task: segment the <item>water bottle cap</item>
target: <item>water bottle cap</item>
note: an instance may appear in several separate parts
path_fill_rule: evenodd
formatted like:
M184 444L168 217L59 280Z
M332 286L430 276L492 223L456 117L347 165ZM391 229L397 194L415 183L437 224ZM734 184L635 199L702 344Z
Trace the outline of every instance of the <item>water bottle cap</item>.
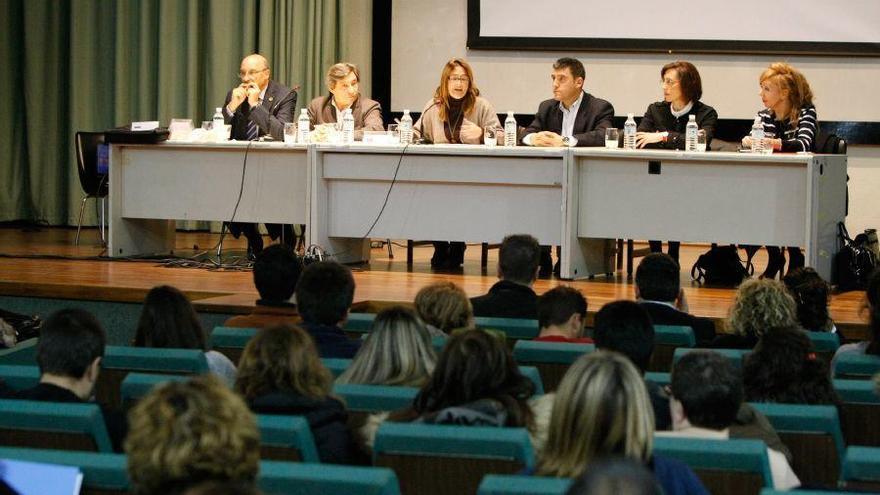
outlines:
M508 116L512 116L514 115L514 111L508 111L507 114Z
M216 108L215 112L218 113L222 112L221 111L221 107L216 107Z
M691 114L689 117L689 121L691 121L695 122L695 115Z
M410 110L408 109L404 109L403 111L404 115L408 115L410 112Z
M633 113L629 113L627 114L629 119L630 119L634 118L634 114Z
M307 116L308 114L308 110L306 108L302 108L304 109L301 109L301 115L303 115Z
M753 123L757 125L762 123L762 120L760 116L756 116Z

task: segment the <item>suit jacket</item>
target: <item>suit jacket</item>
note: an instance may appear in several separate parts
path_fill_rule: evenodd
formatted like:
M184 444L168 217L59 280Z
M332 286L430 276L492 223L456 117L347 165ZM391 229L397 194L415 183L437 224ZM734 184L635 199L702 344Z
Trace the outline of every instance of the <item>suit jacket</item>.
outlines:
M537 319L537 295L530 287L505 280L501 280L494 285L487 294L480 296L471 299L474 315L481 317L516 318L527 319Z
M232 97L232 90L228 92L222 110L225 122L232 125L231 138L237 140L247 140L247 123L251 120L257 124L259 129L258 134L262 136L268 134L275 140L282 141L284 123L293 122L293 113L297 99L297 93L283 85L274 81L270 80L261 105L253 108L245 101L239 106L233 114L229 114L227 107Z
M685 131L690 115L694 115L698 127L706 132L707 150L711 142L718 117L717 112L711 107L699 101L695 101L688 113L676 118L671 111L671 102L657 102L650 104L638 126L638 132L668 132L667 142L652 143L646 146L647 148L680 149L685 149Z
M384 127L380 103L364 97L358 97L351 106L355 127L355 140L362 140L364 130L371 131L383 131ZM322 96L313 99L308 106L308 112L312 125L331 123L337 123L336 111L331 102L331 96Z
M708 347L716 337L714 322L710 319L697 317L681 311L661 303L657 303L648 301L643 301L639 303L648 313L655 325L684 326L688 326L692 328L696 336L697 347Z
M614 114L614 108L608 101L595 97L585 92L575 120L573 136L577 140L576 147L605 146L605 129L611 127ZM553 98L541 103L533 121L525 131L523 136L542 131L551 131L561 135L563 115L559 107L559 102Z

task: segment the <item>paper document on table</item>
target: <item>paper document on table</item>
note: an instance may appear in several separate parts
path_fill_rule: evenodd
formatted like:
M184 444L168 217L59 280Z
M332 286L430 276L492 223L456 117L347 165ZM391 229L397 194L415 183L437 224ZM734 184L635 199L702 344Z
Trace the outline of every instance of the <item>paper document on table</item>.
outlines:
M140 122L132 122L131 127L131 131L149 131L157 129L159 126L159 121L144 121Z

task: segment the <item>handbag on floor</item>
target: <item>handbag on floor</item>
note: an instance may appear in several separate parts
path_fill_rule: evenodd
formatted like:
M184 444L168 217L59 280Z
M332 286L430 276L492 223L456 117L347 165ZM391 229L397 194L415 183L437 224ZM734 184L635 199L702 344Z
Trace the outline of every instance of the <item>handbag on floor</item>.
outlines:
M42 325L42 321L39 316L26 315L0 309L0 319L15 331L7 333L8 329L4 328L0 328L0 347L12 347L16 344L39 335L39 331Z
M838 235L839 249L836 255L832 280L840 291L863 290L867 287L868 280L875 268L877 260L870 244L869 235L862 233L851 239L843 222L838 222Z
M738 253L736 246L730 245L726 246L714 246L707 252L700 256L691 269L691 275L694 280L702 284L726 286L738 286L744 279L749 277L749 272L743 265Z

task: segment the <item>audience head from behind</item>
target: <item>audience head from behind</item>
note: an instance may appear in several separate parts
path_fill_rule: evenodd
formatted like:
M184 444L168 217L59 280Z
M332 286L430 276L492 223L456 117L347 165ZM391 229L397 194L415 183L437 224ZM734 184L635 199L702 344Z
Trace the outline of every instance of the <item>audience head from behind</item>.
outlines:
M579 358L567 371L556 392L545 444L538 463L537 474L545 476L578 477L597 460L611 456L624 457L646 464L651 457L654 428L653 411L644 382L637 368L624 355L607 351L598 351Z
M62 309L49 316L42 325L36 351L36 359L41 375L40 381L70 390L82 400L90 399L98 377L106 343L106 335L98 320L89 312L79 309Z
M801 267L793 270L784 277L783 281L795 301L797 319L803 329L810 331L831 331L834 326L829 314L828 307L830 295L830 286L812 267Z
M413 310L400 306L394 306L379 312L373 322L371 330L351 364L335 381L339 384L358 384L421 387L431 375L435 367L436 357L430 334Z
M436 336L442 333L447 334L454 330L462 328L472 328L474 324L474 318L472 304L463 289L452 282L442 281L430 284L420 289L415 298L414 303L418 315L429 327L429 331Z
M348 267L332 261L322 261L306 266L297 284L295 293L298 309L305 323L329 326L342 326L346 320L354 297L355 283L351 271Z
M752 279L743 282L737 290L728 324L733 333L742 337L755 341L772 328L789 327L797 327L795 301L781 282L771 279Z
M679 359L674 366L671 377L671 386L670 409L674 430L684 430L693 427L719 431L725 430L735 422L739 408L743 401L743 389L741 375L731 361L712 351L695 351L686 354Z
M482 330L457 331L448 341L438 360L432 376L419 392L413 402L412 411L405 412L411 419L418 418L422 421L431 423L491 426L532 427L532 412L527 401L534 393L534 386L528 378L522 375L503 337L498 334Z
M539 297L537 303L538 320L540 331L539 338L558 337L571 341L582 338L587 312L587 300L577 289L567 286L559 286L546 292Z
M678 300L681 292L679 264L670 256L664 253L652 253L642 258L636 270L636 296L639 300L662 302L671 304Z
M504 280L528 286L532 285L537 278L540 259L540 248L536 238L527 234L517 234L504 237L499 251L498 272L498 277Z
M577 478L567 491L565 495L663 495L663 491L651 472L641 463L627 458L609 458L594 462L587 468L583 476Z
M181 291L173 287L165 285L155 287L149 291L146 297L134 338L133 345L139 347L192 349L207 350L207 337L198 317L189 300Z
M259 254L253 266L253 277L255 286L260 295L260 304L278 305L289 303L293 295L302 270L302 263L292 248L283 243L271 245Z
M647 370L654 348L654 329L653 324L646 310L636 302L622 300L609 303L602 307L595 316L593 336L595 344L598 349L618 352L630 359L635 366L643 373Z
M203 375L184 382L167 382L157 386L135 405L129 413L129 432L125 442L129 477L134 495L162 495L183 493L191 487L211 480L234 483L252 483L257 476L260 452L260 438L255 418L241 398L218 379L210 375Z

